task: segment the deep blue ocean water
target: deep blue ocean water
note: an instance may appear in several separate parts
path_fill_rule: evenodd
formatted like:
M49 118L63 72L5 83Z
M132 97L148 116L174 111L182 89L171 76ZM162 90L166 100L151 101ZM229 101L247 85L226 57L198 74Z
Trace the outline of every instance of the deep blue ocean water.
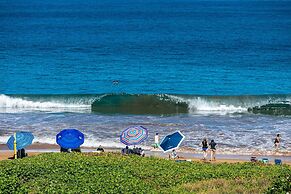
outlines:
M223 95L263 94L291 94L291 1L238 1L234 0L216 1L182 0L119 0L99 1L91 0L83 1L79 0L41 1L37 0L21 1L1 0L0 5L0 94L95 94L116 92L131 93L152 93ZM112 80L119 80L118 86L112 84Z
M20 1L0 0L0 143L5 143L8 137L16 130L32 131L35 136L35 141L55 143L55 136L62 128L79 128L85 135L85 145L124 146L119 143L120 132L126 127L134 125L142 125L148 128L150 136L145 146L152 144L154 133L159 132L161 136L179 129L186 137L183 146L189 146L198 149L202 138L215 139L218 143L220 153L273 153L273 139L278 132L282 135L282 151L291 153L291 127L290 116L256 115L247 112L247 108L267 104L272 102L291 101L291 1L223 0L110 0L106 1L76 0L41 1L37 0ZM189 114L167 115L140 115L91 113L91 104L111 93L144 94L171 94L170 99L187 103Z

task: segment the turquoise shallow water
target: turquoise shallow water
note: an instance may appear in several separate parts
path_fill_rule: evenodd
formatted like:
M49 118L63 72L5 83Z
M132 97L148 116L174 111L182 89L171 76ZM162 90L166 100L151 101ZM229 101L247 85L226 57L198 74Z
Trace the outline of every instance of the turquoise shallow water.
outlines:
M218 153L247 154L255 153L268 154L274 154L273 142L277 132L282 135L281 150L282 151L291 153L291 130L290 132L291 125L290 118L259 115L237 114L207 114L185 115L179 115L167 117L163 116L143 115L112 115L81 113L65 113L28 112L24 113L0 113L1 122L0 129L0 143L5 143L10 135L16 130L32 131L35 136L35 141L46 143L55 143L55 137L58 132L65 128L76 128L82 131L85 135L85 146L98 146L100 145L112 147L125 147L119 140L119 136L123 130L129 126L140 125L146 127L149 131L149 139L140 146L149 147L154 141L155 132L159 132L161 138L172 131L180 130L186 137L181 146L188 146L199 150L201 141L205 136L209 140L214 139L218 144Z
M125 127L133 125L142 125L150 129L150 138L143 147L152 143L155 131L163 135L179 129L187 136L183 145L198 148L203 137L217 140L221 152L246 153L260 151L272 154L273 146L273 139L278 132L282 135L282 151L290 151L291 133L290 116L258 115L247 112L247 108L274 102L290 101L291 75L291 1L235 1L164 0L152 1L131 0L87 1L76 0L44 1L33 0L27 1L0 1L0 3L0 143L5 143L8 137L16 130L32 131L35 135L36 141L54 143L56 134L63 128L78 128L85 133L86 145L112 145L120 147L118 136ZM112 93L117 95L134 94L165 94L175 102L183 102L187 107L187 113L170 115L118 114L105 114L98 112L92 113L92 102L102 99Z

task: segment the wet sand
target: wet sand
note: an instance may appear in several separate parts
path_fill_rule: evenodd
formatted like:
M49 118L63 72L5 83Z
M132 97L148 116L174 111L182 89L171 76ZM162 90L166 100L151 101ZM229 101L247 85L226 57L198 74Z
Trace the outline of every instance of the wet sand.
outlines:
M186 148L182 148L176 152L181 157L177 160L186 161L184 160L193 161L205 162L216 163L222 163L226 162L227 163L248 162L252 156L255 156L257 159L268 158L270 164L274 164L274 159L281 159L284 165L285 164L291 165L291 156L287 155L265 155L267 156L261 155L245 155L225 154L221 154L217 153L216 157L216 161L209 161L210 157L210 153L208 156L209 159L205 161L202 160L202 152L200 153L194 150ZM60 150L59 146L55 144L49 144L35 143L25 149L27 154L28 152L28 156L32 156L37 155L42 153L53 152L59 152ZM11 157L13 157L13 151L9 150L5 144L0 144L0 160L6 160ZM169 153L164 153L156 149L157 150L151 149L153 150L146 150L145 152L146 156L152 156L164 158L169 159ZM95 152L97 148L89 147L82 147L82 152ZM121 152L120 148L104 148L106 152Z

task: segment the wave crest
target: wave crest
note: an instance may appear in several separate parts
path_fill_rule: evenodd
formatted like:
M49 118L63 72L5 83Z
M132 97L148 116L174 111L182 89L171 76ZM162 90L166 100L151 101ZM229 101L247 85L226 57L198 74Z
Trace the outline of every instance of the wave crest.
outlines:
M176 100L180 102L186 102L188 105L189 113L206 112L245 112L247 111L247 107L243 107L238 105L228 104L224 102L217 102L206 99L208 98L202 97L189 97L187 98L183 97L171 96L171 98Z
M0 112L7 112L40 111L61 112L59 111L78 112L94 112L116 114L114 113L131 114L177 114L184 113L196 114L213 113L217 114L234 113L247 113L251 108L266 105L272 103L277 103L281 101L290 101L291 95L279 95L241 96L213 96L191 95L174 95L162 94L158 95L132 94L117 94L83 95L8 95L0 94Z
M9 96L1 94L0 97L0 111L3 112L14 112L31 111L35 110L44 111L49 111L53 112L66 111L72 110L72 111L80 109L90 109L90 104L75 103L66 101L58 100L53 100L52 98L30 97L19 97Z

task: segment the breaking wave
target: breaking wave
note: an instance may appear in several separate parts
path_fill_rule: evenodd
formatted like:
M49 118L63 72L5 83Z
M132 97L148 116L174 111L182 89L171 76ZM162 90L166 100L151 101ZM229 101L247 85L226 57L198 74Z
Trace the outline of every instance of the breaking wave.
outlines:
M79 96L75 96L59 95L55 96L47 95L11 95L11 96L0 94L0 112L18 112L37 111L60 112L68 111L75 112L90 110L90 106L91 102L88 97L83 98ZM92 99L93 102L96 99Z
M34 111L59 112L94 112L108 114L179 114L183 114L187 113L191 114L216 113L220 114L229 113L247 113L249 108L257 107L268 104L285 102L290 103L291 95L266 95L222 96L213 96L191 95L174 95L162 94L148 95L142 94L138 95L134 94L107 94L85 95L8 95L0 94L0 112L4 113Z

